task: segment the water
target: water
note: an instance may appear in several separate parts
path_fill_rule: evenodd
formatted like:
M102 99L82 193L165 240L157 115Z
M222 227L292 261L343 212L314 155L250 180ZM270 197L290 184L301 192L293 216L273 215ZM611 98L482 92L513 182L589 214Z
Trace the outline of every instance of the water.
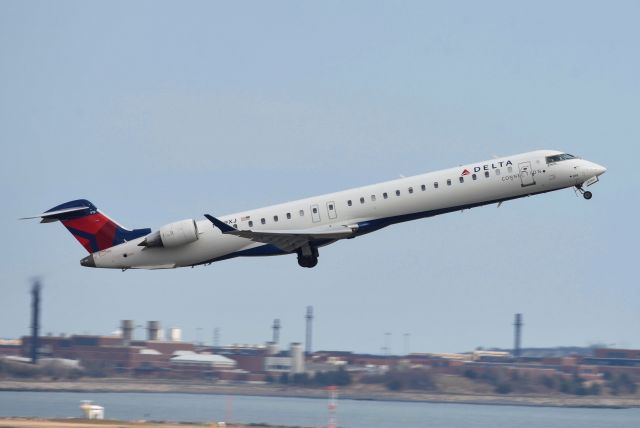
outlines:
M106 418L128 420L143 419L194 422L233 421L251 423L265 422L271 424L312 427L327 426L327 401L318 399L192 394L152 393L83 393L49 392L20 392L0 391L0 417L5 416L57 417L62 418L80 416L80 400L91 400L105 407ZM494 428L498 427L531 428L611 428L640 426L640 409L583 409L427 403L339 400L336 418L340 427L351 428L423 427L428 428Z

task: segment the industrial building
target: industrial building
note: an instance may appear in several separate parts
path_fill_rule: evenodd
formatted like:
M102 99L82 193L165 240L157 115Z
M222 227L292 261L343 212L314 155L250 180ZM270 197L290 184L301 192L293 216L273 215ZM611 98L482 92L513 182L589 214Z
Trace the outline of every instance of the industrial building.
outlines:
M171 366L171 358L183 352L196 352L193 344L176 340L159 340L160 334L159 322L151 320L148 324L146 340L133 340L133 322L127 319L121 323L121 334L112 336L83 335L61 336L47 336L38 338L37 355L41 357L48 357L78 360L82 366L90 370L103 372L107 374L152 374L168 370ZM33 337L26 336L21 339L21 355L31 355L33 347ZM174 328L173 337L179 337Z
M294 374L303 373L305 370L305 358L301 343L292 343L288 352L286 351L279 351L276 344L270 341L267 348L267 353L264 360L264 371L270 374L279 374L284 372Z
M92 373L108 375L128 375L158 377L198 378L260 381L271 375L304 373L305 369L305 357L302 343L292 343L288 350L281 350L276 342L268 342L264 345L215 347L198 346L180 340L180 330L173 328L168 331L169 340L164 340L159 321L148 321L147 326L147 339L137 340L133 338L134 320L123 320L118 334L109 336L88 335L52 336L39 337L37 343L37 354L39 358L54 358L78 361L80 365ZM14 346L5 346L5 355L20 355L27 356L33 354L33 336L25 336L19 341L7 342Z
M55 359L82 367L90 375L119 375L149 377L215 379L234 381L262 381L279 378L283 375L310 374L346 369L353 374L381 374L392 369L423 368L446 374L459 374L468 369L480 371L501 367L530 374L545 374L554 373L598 381L606 373L626 373L640 379L640 350L600 348L552 348L538 351L522 348L523 314L516 314L514 324L514 347L510 350L481 350L465 353L413 353L402 356L392 355L361 354L343 351L311 351L313 307L306 307L306 344L295 342L282 350L279 343L281 324L280 319L274 319L272 341L258 345L219 345L219 329L215 333L214 346L207 347L182 341L180 328L169 328L165 335L159 321L147 321L145 340L134 339L134 331L138 327L133 320L123 320L117 333L106 336L95 335L39 336L39 287L37 283L33 288L32 336L23 336L20 340L0 340L0 356L16 363L34 362Z

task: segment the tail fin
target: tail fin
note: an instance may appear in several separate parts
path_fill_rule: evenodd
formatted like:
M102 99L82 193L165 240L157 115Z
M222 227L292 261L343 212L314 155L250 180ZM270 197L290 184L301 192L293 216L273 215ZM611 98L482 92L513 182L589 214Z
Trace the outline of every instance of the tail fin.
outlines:
M134 239L147 235L152 232L149 228L129 230L121 226L101 212L90 202L84 199L80 199L61 204L37 216L28 218L41 218L42 223L60 221L87 251L91 253L109 248Z

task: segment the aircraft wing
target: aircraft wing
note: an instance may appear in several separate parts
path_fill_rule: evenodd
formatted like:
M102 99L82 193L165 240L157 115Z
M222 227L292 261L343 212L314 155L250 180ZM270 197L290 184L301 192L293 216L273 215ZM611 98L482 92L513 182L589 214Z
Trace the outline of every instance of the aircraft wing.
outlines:
M336 240L350 237L354 235L354 230L347 226L327 226L316 228L302 230L266 231L238 230L210 215L205 214L205 217L212 222L214 226L219 228L223 234L228 234L249 239L253 241L273 245L284 251L291 252L305 245L312 241L321 240Z

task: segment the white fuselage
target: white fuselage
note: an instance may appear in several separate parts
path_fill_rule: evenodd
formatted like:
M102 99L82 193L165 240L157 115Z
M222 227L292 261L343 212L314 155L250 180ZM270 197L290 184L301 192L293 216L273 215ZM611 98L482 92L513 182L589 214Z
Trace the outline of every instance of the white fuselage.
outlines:
M445 213L574 186L580 186L602 174L606 170L597 164L577 158L548 162L549 157L563 153L550 150L540 150L461 166L415 176L403 178L219 217L221 221L239 230L299 231L336 225L352 227L356 236L396 223ZM265 243L223 233L208 220L198 220L197 227L199 236L196 241L174 248L148 248L139 246L142 237L93 254L95 267L128 269L133 268L171 268L197 265L238 256L274 255L287 253ZM328 240L317 245L328 245L336 240Z

